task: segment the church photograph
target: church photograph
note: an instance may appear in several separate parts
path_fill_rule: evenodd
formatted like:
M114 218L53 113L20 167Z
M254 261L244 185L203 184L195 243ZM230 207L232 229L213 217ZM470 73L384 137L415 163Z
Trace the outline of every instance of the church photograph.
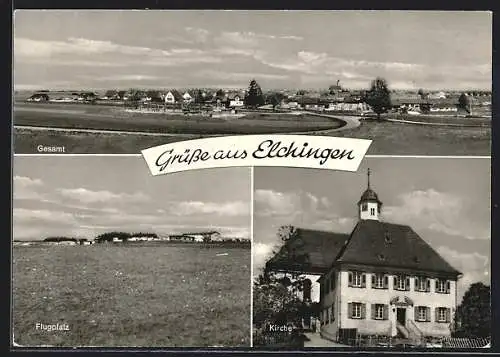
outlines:
M300 347L456 347L465 348L483 347L489 343L490 298L488 292L484 300L471 304L469 296L483 286L489 293L490 277L490 159L424 158L365 158L357 172L282 168L255 169L253 263L254 281L254 345L275 345L300 342ZM479 332L470 327L471 311L479 312L477 319L484 318L485 331ZM274 307L273 315L265 304L266 298L285 301L281 309ZM277 330L283 324L288 334Z

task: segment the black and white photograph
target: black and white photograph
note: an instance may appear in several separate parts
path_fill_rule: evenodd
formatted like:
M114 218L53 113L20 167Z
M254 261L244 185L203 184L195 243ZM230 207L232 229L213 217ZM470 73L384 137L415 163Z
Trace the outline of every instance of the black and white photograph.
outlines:
M199 170L154 177L150 174L142 157L92 156L75 157L45 156L15 157L13 184L12 326L14 347L250 347L251 289L251 173L248 167Z
M253 347L266 347L395 348L491 348L490 266L491 262L490 206L490 159L472 158L370 158L364 159L357 172L287 168L255 168L254 187L253 281Z
M483 11L301 11L145 10L141 11L65 10L17 10L13 20L14 151L23 154L64 153L137 153L149 147L183 140L212 136L255 134L313 134L374 140L368 155L490 155L491 128L492 34L492 13Z

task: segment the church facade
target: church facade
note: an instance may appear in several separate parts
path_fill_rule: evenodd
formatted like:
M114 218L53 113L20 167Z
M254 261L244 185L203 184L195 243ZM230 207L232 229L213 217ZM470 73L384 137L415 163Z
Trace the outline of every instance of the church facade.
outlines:
M382 204L374 190L370 186L370 173L368 173L368 186L358 202L358 221L350 235L308 230L298 228L282 248L268 263L268 269L285 275L302 272L312 280L318 277L311 285L320 291L317 299L313 299L309 291L303 292L310 298L319 302L321 309L321 332L324 337L337 341L347 334L388 336L419 340L428 337L445 337L451 335L453 320L457 305L457 281L462 275L449 264L409 226L384 222L381 220Z

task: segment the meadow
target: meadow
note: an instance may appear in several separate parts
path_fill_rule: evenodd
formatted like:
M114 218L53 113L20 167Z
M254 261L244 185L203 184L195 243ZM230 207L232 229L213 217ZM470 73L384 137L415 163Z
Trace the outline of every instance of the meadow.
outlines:
M161 246L105 245L87 246L30 246L13 248L13 334L15 343L25 346L41 346L158 347L250 346L250 248L190 245L184 246ZM35 323L51 324L64 323L69 325L70 330L51 332L36 330Z
M491 155L491 127L453 127L423 126L403 123L362 121L360 126L352 129L335 131L321 134L339 137L349 137L373 140L367 154L374 155ZM141 150L155 146L185 140L201 138L205 135L161 136L150 136L138 134L130 135L115 133L87 133L42 131L14 128L14 152L25 154L36 153L36 147L40 144L48 146L65 146L67 153L78 153L85 154L102 153L125 154L140 154Z
M205 135L224 135L280 133L303 131L313 131L338 128L343 125L343 121L305 115L280 115L258 114L253 113L241 118L210 118L206 116L194 115L155 113L135 113L127 112L119 107L106 107L95 105L67 104L16 104L14 108L14 125L25 126L55 127L59 128L125 131L138 131L154 133Z

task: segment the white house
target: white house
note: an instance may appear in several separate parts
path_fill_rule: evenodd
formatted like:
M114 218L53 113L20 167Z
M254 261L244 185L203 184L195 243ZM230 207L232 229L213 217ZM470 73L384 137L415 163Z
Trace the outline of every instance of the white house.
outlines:
M234 108L238 108L244 106L244 99L241 95L232 93L228 97L229 103L229 107Z
M193 98L187 90L182 96L184 101L186 102L190 102L194 99Z
M183 96L176 90L170 90L172 91L168 91L164 98L165 103L168 104L173 104L181 102L184 100Z
M368 172L368 186L357 203L358 221L350 235L299 229L267 264L270 269L281 273L302 272L311 280L311 291L304 291L305 297L318 302L316 292L319 283L319 301L321 309L321 332L323 337L339 341L347 334L395 336L412 340L421 340L425 337L450 337L457 304L457 281L462 275L447 262L409 226L381 221L382 203L370 185L370 177Z

